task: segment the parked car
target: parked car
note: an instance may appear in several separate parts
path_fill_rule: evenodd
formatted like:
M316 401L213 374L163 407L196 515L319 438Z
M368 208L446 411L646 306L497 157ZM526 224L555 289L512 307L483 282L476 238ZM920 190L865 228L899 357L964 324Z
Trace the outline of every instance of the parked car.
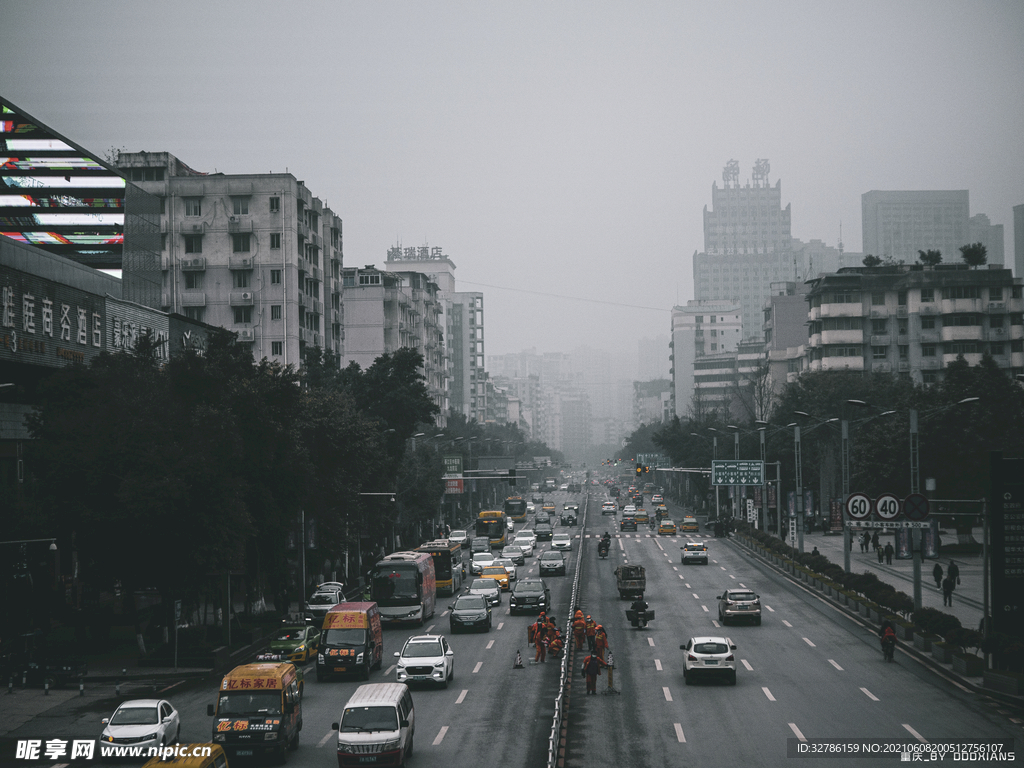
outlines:
M737 646L728 638L703 636L690 638L686 644L680 645L680 649L685 651L684 664L684 681L689 686L696 677L724 677L730 685L736 685L736 662L734 652Z

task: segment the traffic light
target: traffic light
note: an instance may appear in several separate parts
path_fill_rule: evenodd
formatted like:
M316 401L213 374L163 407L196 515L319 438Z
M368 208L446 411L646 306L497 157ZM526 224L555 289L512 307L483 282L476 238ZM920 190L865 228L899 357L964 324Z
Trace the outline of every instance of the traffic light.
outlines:
M508 470L508 483L511 487L516 485L516 471L513 467L513 469Z
M639 464L637 464L636 469L636 473L637 477L641 476L643 472L643 467Z

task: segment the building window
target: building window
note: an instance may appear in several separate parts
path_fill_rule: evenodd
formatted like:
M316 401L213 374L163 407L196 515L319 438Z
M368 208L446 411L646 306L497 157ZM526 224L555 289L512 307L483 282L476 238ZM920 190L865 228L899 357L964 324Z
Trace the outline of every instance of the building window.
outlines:
M922 380L924 384L932 384L936 383L938 379L938 374L934 371L922 371Z
M185 317L198 322L204 322L205 307L183 307Z
M280 213L280 197L273 196L269 198L269 211L272 213Z
M898 322L898 328L897 333L904 336L908 334L908 330L909 324L907 319L899 319Z
M185 216L194 217L201 216L202 212L201 208L202 198L184 198L185 210Z
M233 252L238 253L248 253L250 250L250 233L245 233L243 234L231 234L232 242Z
M163 181L165 178L165 169L161 167L155 168L134 168L128 169L127 174L129 180L134 182L155 181Z
M281 248L281 233L275 233L270 233L270 250L277 250Z
M991 316L989 319L990 328L1000 328L1000 329L1004 327L1004 316Z
M1002 287L991 287L989 290L989 300L995 302L1002 301L1003 296L1003 292Z
M887 356L888 348L885 346L872 346L872 358L875 360L884 360Z
M185 254L197 254L202 253L202 235L184 235Z
M920 291L920 301L923 303L927 303L934 302L934 288L922 288Z
M282 305L271 305L271 320L282 320Z
M942 297L945 300L962 299L979 299L981 290L979 286L950 286L942 288Z
M163 251L167 251L167 236L165 233L161 233L160 238L161 238L160 243L161 241L160 250Z
M372 285L381 285L381 277L379 273L375 273L373 274L359 274L358 284L361 286Z
M283 342L279 341L273 341L271 344L272 350L271 348L272 355L277 356L281 356L283 353Z
M185 287L186 290L201 290L203 287L203 272L193 272L189 271L184 273Z
M909 345L898 345L898 349L899 359L903 361L909 360Z
M1017 353L1024 352L1024 340L1014 340L1010 342L1010 352Z
M931 316L924 317L924 316L920 318L921 329L924 330L935 329L935 318Z
M1024 314L1019 313L1015 313L1010 315L1010 325L1024 325Z
M1024 294L1024 286L1014 285L1011 290L1011 294L1012 298L1016 299L1020 299Z
M874 335L886 334L887 320L883 319L871 319L872 328L871 333Z
M1001 343L990 344L990 354L994 356L997 355L1004 355L1004 345Z
M270 269L270 281L272 285L277 285L281 284L281 280L282 272L280 269Z
M247 215L249 212L249 196L231 196L232 206L233 215Z
M885 306L885 292L873 292L871 295L871 302L873 306Z
M234 324L248 324L252 322L252 307L248 306L241 307L233 307Z
M959 314L947 315L942 318L944 327L981 326L981 315L968 313L966 314Z
M233 288L237 289L249 287L250 279L250 273L247 271L232 271L233 281Z
M899 306L906 306L908 302L908 293L906 289L898 291L898 300L897 302Z
M936 345L932 344L921 344L921 353L922 357L936 357Z

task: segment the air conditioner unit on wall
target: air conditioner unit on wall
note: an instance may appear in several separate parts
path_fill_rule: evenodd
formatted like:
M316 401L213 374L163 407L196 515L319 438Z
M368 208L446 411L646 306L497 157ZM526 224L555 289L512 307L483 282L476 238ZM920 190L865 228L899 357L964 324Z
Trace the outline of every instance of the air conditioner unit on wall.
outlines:
M243 292L241 295L242 300L245 301L252 301L253 297L253 293L251 292Z
M238 341L243 342L250 342L254 341L254 329L248 328L244 328L237 331L237 337Z

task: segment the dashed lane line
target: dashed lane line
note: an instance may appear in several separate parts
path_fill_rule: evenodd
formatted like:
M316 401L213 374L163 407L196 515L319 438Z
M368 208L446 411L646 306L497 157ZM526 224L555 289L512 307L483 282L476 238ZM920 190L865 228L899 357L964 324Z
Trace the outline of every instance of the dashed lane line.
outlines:
M839 671L843 671L843 669L835 660L831 659L828 659L829 663L836 669Z
M689 583L685 583L684 586L689 589L690 588L691 588ZM682 576L679 577L682 578Z
M685 743L686 741L682 727L680 723L674 723L674 728L678 742Z
M806 637L801 638L811 647L816 647L816 645Z
M798 739L803 742L807 741L806 737L802 733L795 723L788 723L790 728Z
M908 724L905 723L901 725L917 739L922 743L929 743L927 739L922 736L912 727Z
M669 687L663 687L663 691L666 702L672 702L673 700Z
M785 620L783 620L782 623L787 627L792 628L792 624L789 622Z
M717 628L721 626L720 625L717 621L713 619L712 621L713 625Z
M744 666L747 671L753 671L752 667L748 661L744 659L741 659L741 662Z
M704 611L705 612L709 612L709 610L707 606L705 605L703 605L701 606Z
M730 574L730 577L731 579L735 579L736 578L735 576Z
M679 574L679 577L680 579L684 579L684 576L681 574ZM684 585L687 586L688 588L688 585Z
M395 669L395 665L391 665L385 670L383 674L384 676L388 676Z
M443 739L449 728L449 726L442 726L438 734L433 741L432 744L434 746L440 745Z
M329 741L332 736L336 736L336 732L332 730L327 732L325 736L317 743L317 748L321 748Z
M448 615L449 611L449 609L444 610L441 615L442 618Z
M767 605L763 606L770 612L775 612L774 609Z
M745 589L746 588L745 584L741 583L738 583L738 586Z
M724 571L725 570L727 570L725 566L720 566L720 569Z
M485 648L489 650L493 647L495 641L492 638L487 644Z
M660 550L664 551L664 549L662 546L660 541L656 540L655 541L656 544Z
M673 566L673 570L675 571L679 571L678 566Z
M655 643L653 637L648 637L647 639L650 647L654 647Z
M766 687L762 687L762 690L766 696L770 701L776 701L775 697L771 694L770 690Z
M873 701L879 701L879 699L875 696L865 687L861 687L860 689L867 697Z
M464 701L468 693L468 689L463 689L460 694L455 703L460 705Z
M429 634L435 625L431 624L425 629L424 634Z
M698 595L696 593L692 593L692 596L696 599L700 599Z
M663 671L662 664L660 660L661 659L655 659L655 665L657 670L659 671Z
M481 661L482 662L477 662L472 671L473 675L474 674L478 673L481 667L483 662Z
M497 630L501 630L503 628L504 622L499 622L499 624L497 626Z

